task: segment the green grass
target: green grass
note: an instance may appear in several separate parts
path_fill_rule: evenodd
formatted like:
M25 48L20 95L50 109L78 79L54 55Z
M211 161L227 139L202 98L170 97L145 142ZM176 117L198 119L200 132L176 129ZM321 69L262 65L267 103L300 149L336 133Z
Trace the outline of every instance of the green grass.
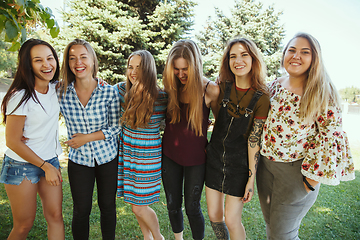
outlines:
M332 186L322 185L318 198L315 204L304 219L300 229L300 239L360 239L360 173L357 169L355 180L348 182L343 182L337 186ZM124 203L122 199L117 199L117 218L116 239L142 239L141 231L133 214L130 205ZM265 227L256 191L253 200L249 203L245 205L243 213L243 223L246 229L248 239L266 239ZM64 197L63 206L63 212L65 225L66 239L72 239L71 234L72 202L68 180L66 162L62 162L63 170L63 193ZM10 207L3 184L0 184L0 239L5 239L11 230L12 226L12 219ZM158 216L162 233L166 239L173 239L173 235L167 214L165 194L161 188L160 202L152 205ZM46 239L46 223L42 214L41 204L38 198L38 204L37 215L32 229L29 234L28 239ZM96 192L95 190L93 201L93 207L90 222L90 239L101 239L101 235L99 219L99 210L97 204ZM202 207L206 223L206 231L205 239L215 239L207 214L206 201L204 191L201 199ZM184 239L191 239L191 233L186 215L185 222Z

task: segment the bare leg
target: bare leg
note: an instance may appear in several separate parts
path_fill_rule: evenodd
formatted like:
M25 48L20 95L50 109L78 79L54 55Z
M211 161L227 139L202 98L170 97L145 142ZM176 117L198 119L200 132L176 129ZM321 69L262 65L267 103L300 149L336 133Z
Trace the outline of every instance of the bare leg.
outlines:
M152 209L148 206L144 206L132 205L132 210L135 215L137 219L141 229L144 236L144 240L149 240L153 239L158 240L163 240L164 238L161 234L160 232L158 220L157 216L153 209Z
M228 229L224 221L222 222L211 222L211 225L217 239L220 240L229 240L230 238Z
M12 212L13 220L13 227L8 237L8 240L12 240L14 239L19 240L23 239L25 240L27 236L33 225L36 213L36 204L37 188L37 184L33 184L28 180L23 180L21 184L19 185L4 184L10 203Z
M229 238L229 234L228 230L224 221L224 202L225 194L222 193L216 190L206 187L206 196L208 209L208 213L211 224L212 227L217 238L217 239L222 240L228 240Z
M38 190L42 203L44 216L48 224L48 240L62 240L65 238L64 227L62 212L62 201L63 197L62 192L62 185L56 186L52 186L47 183L44 177L41 178L38 184Z
M230 237L233 240L245 240L246 236L245 229L241 221L242 212L244 203L242 202L242 198L228 195L226 196L225 209L225 221L228 228L229 229Z
M175 239L176 240L183 240L183 231L179 233L174 233Z

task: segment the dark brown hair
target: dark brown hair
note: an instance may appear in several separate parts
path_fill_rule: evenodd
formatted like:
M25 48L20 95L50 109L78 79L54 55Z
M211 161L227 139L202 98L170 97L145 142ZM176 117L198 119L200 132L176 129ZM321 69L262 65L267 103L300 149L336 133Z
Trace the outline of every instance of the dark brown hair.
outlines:
M6 113L7 105L11 97L17 92L21 90L26 90L22 98L19 103L12 112L13 112L17 109L25 102L25 103L31 98L37 103L41 104L38 99L35 93L35 78L34 74L32 70L32 63L31 56L30 52L33 47L37 45L44 45L50 48L55 59L57 64L54 76L50 82L52 83L58 80L59 76L59 62L58 57L54 48L48 43L42 40L38 39L29 39L22 45L19 51L18 58L18 65L13 82L12 83L3 99L1 108L3 116L3 123L6 123Z

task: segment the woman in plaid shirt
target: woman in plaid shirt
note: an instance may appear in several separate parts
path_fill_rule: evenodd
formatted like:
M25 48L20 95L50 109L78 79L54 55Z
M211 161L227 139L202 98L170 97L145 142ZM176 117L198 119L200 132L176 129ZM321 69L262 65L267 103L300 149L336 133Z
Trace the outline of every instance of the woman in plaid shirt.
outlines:
M119 125L120 107L119 96L114 87L106 85L97 78L98 64L96 55L89 43L83 40L75 39L65 49L61 75L64 83L60 93L60 107L66 123L69 141L64 142L70 146L68 166L68 173L72 196L74 204L73 209L72 232L74 239L89 239L89 216L91 211L94 182L97 181L98 202L101 213L101 227L103 239L115 239L116 207L115 203L117 182L117 137L120 129Z

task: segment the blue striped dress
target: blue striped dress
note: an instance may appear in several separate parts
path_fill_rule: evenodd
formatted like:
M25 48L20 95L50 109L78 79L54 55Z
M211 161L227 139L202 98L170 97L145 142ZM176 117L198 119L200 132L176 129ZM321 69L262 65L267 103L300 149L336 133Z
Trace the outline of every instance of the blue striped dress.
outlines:
M149 205L159 201L161 181L161 140L159 130L161 121L165 119L167 103L167 96L165 92L160 92L158 98L155 102L153 115L151 117L148 127L133 129L127 126L123 126L120 134L119 151L118 176L117 197L124 197L125 202L136 205ZM121 102L121 117L124 111L123 107L126 83L119 83L118 86Z

